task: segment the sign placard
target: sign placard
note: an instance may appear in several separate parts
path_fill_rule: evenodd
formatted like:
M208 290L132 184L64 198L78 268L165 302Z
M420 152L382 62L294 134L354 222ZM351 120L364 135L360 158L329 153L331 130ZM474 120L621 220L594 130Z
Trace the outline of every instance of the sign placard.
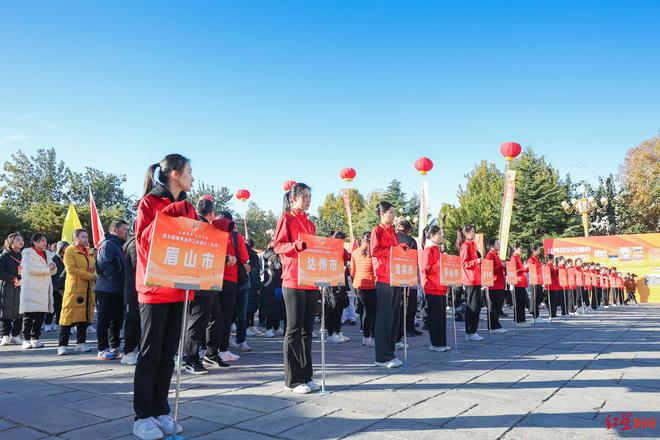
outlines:
M572 288L576 286L576 276L575 269L572 267L567 269L568 277L568 285L571 289Z
M494 284L494 264L492 260L485 259L481 261L481 282L482 286L487 287L492 287Z
M157 213L152 234L145 278L145 285L198 290L222 290L227 246L229 234L209 224L183 217L172 217Z
M320 286L342 286L345 284L344 259L344 241L339 239L303 234L299 234L299 240L305 241L307 248L298 254L298 284L301 286L307 286L311 287Z
M563 288L568 287L568 277L567 270L564 268L559 268L558 271L559 286Z
M390 258L390 285L402 287L411 287L417 285L418 281L417 273L418 265L418 259L417 250L411 249L405 250L398 246L391 247Z
M517 269L516 266L515 261L511 260L506 262L506 280L508 284L514 285L518 283Z
M592 286L598 286L598 275L592 272L591 277Z
M552 284L551 270L549 266L545 264L542 268L542 272L543 282L544 285L549 286Z
M584 283L582 273L579 271L575 270L575 282L576 286L582 287Z
M529 284L532 285L539 285L540 283L538 278L538 274L535 266L533 265L529 265Z
M460 257L446 254L440 254L439 267L440 265L440 284L446 286L456 286L461 284L461 270Z

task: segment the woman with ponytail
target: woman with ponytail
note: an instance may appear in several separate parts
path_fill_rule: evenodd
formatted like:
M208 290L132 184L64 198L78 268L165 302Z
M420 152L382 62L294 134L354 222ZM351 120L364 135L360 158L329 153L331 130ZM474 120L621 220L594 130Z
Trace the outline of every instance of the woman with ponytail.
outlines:
M460 250L462 282L464 288L466 304L465 315L465 339L469 341L480 341L484 339L477 333L481 304L481 258L478 256L476 244L474 240L476 233L474 226L468 224L464 228L457 231L457 235L456 248Z
M517 325L521 327L530 326L526 322L525 307L527 303L528 299L526 288L527 288L527 280L526 273L528 269L526 269L522 262L521 257L523 249L522 244L515 242L512 258L515 264L516 270L517 281L514 287L514 290L516 309L515 317Z
M408 245L400 244L393 227L395 216L394 207L389 203L384 201L377 204L377 213L380 218L380 223L372 230L370 238L372 262L376 276L377 305L375 331L375 366L390 368L402 367L402 362L394 356L395 346L399 331L399 323L402 294L402 288L391 286L390 281L390 255L392 246L400 246L408 250Z
M312 379L313 373L311 345L316 306L319 300L319 289L313 286L302 286L298 284L298 254L307 248L306 242L300 239L300 234L316 235L315 225L308 217L307 211L311 203L311 188L303 183L297 183L285 194L283 213L277 224L273 248L282 259L282 282L287 321L283 350L284 361L285 385L289 390L299 394L306 394L321 389Z
M446 315L447 297L448 287L440 284L440 257L441 251L439 246L442 240L441 231L440 227L434 225L428 228L426 232L427 245L422 252L422 259L420 269L421 280L427 303L427 326L429 331L430 341L429 350L435 352L445 352L451 350L451 347L447 346L446 335Z
M179 343L185 291L181 289L145 285L146 267L157 213L173 217L182 217L197 219L194 207L186 200L186 192L191 190L193 181L192 170L188 159L178 154L170 154L158 163L149 167L145 181L143 196L139 202L135 228L137 257L136 277L142 334L139 353L134 376L134 409L136 414L133 430L134 435L142 439L156 439L182 432L183 428L172 419L168 402L169 387L174 369L174 360ZM159 170L157 179L155 170ZM194 299L192 294L188 300Z
M363 337L362 344L368 346L375 346L375 319L377 302L376 283L375 276L371 259L370 246L370 242L371 232L365 232L362 236L360 242L360 247L356 249L352 252L350 263L350 271L353 281L353 285L362 304L362 321Z

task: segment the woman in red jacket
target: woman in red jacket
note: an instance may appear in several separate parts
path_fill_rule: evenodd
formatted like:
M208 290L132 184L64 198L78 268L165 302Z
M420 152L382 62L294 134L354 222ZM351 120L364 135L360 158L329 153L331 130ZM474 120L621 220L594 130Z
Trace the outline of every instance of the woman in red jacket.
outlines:
M382 201L377 206L377 212L381 222L372 230L370 242L373 267L376 275L377 307L376 314L375 366L390 368L399 368L404 364L395 355L395 346L401 324L399 320L402 295L402 288L390 285L390 256L392 247L399 246L408 249L407 245L399 243L396 233L393 228L395 217L394 207L390 203Z
M430 339L430 343L429 350L436 352L446 352L452 348L447 346L446 335L446 312L447 300L446 302L448 287L440 284L440 250L439 245L442 240L441 229L437 226L432 226L427 230L426 239L431 241L431 244L426 246L422 253L422 259L420 271L422 285L426 296L427 306L427 323Z
M551 282L549 286L547 286L548 292L548 296L550 311L550 316L555 319L556 316L557 308L561 300L562 295L561 288L559 285L558 274L558 269L557 269L554 256L552 254L548 254L546 258L546 264L550 270Z
M302 234L315 235L315 226L306 213L311 203L311 188L303 183L296 183L284 196L284 212L277 224L273 249L282 259L282 282L287 320L283 351L284 356L285 386L296 393L305 394L321 389L312 379L313 373L311 345L316 306L319 301L319 287L298 285L298 253L304 251L308 245L298 236Z
M375 346L375 319L377 302L376 285L376 280L371 259L370 244L371 232L366 232L361 236L360 247L352 252L350 262L350 273L353 281L353 285L362 304L363 310L362 317L363 339L362 344L368 346Z
M193 181L192 170L188 159L178 154L169 154L161 161L149 167L145 182L143 198L139 202L135 229L137 256L136 279L142 332L140 351L135 369L134 380L134 408L136 415L133 430L134 435L142 439L156 439L182 432L181 425L174 426L174 421L169 415L168 394L181 332L181 323L185 290L166 287L146 286L145 281L146 269L156 214L197 219L194 207L186 199L186 192L191 189ZM156 168L159 169L157 182L155 176ZM189 299L193 299L192 293Z
M515 243L512 259L515 263L516 269L517 281L514 287L514 291L516 302L515 318L518 326L522 327L530 325L526 322L525 309L528 299L526 288L527 288L527 281L526 272L527 270L524 266L521 259L522 249L522 245L519 243Z
M536 244L531 247L527 261L527 272L535 271L537 278L537 284L532 286L531 293L532 297L529 309L535 319L539 318L539 308L542 297L543 288L542 283L542 267L539 259L540 251L540 246Z
M485 259L493 261L493 265L494 285L488 290L491 304L490 317L491 333L505 333L508 331L502 327L499 321L499 313L503 305L506 291L505 288L505 268L499 256L500 245L498 239L490 239L488 242L488 252Z
M476 233L475 229L473 225L467 225L461 230L460 228L457 232L456 248L460 250L462 281L464 287L466 304L465 315L465 339L469 341L479 341L484 339L477 332L481 307L481 258L478 257L476 245L474 240Z

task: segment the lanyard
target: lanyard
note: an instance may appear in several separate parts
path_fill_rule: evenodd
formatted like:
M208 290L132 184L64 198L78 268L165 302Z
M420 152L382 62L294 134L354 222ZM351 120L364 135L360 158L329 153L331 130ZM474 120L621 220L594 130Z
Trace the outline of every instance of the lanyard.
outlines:
M290 213L294 216L301 227L301 228L305 234L310 235L314 235L310 233L307 228L294 212Z

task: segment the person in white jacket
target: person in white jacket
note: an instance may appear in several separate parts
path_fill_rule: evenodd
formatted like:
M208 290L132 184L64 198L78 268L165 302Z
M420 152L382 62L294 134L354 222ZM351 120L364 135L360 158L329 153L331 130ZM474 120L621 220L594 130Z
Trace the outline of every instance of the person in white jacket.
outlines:
M19 311L23 316L23 349L39 348L45 346L39 339L41 332L41 327L46 313L53 313L54 309L53 289L51 276L56 272L56 266L53 262L53 253L47 250L47 240L44 234L36 233L31 238L32 247L22 250L21 271L21 290Z

